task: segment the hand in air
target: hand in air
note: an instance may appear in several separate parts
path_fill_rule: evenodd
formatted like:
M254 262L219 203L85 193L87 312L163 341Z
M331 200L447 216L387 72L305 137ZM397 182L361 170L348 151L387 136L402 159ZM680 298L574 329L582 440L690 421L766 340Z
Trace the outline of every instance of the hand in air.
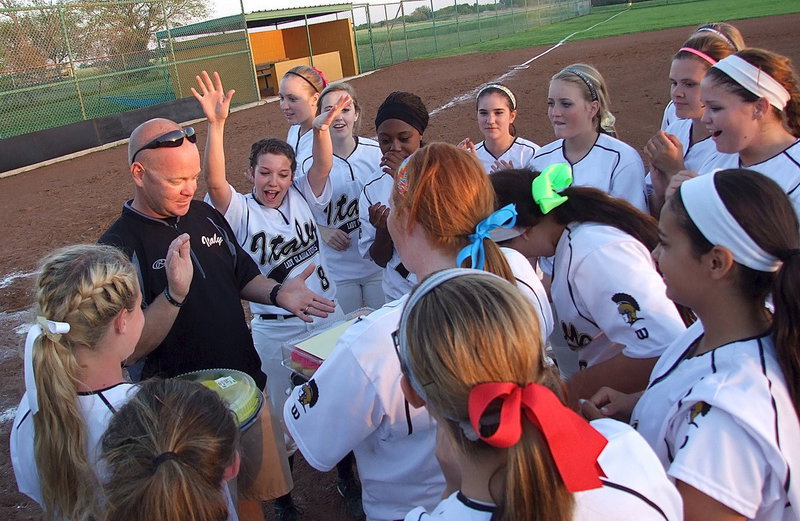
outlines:
M339 99L335 105L329 109L324 111L313 120L313 128L317 130L324 131L328 130L333 121L338 117L345 108L353 105L353 99L349 94L345 94L339 98Z
M213 81L206 71L202 71L201 75L195 77L199 87L199 92L195 88L191 88L191 92L200 104L209 122L212 123L223 121L228 117L231 100L236 90L224 91L220 77L217 71L213 73L214 77Z

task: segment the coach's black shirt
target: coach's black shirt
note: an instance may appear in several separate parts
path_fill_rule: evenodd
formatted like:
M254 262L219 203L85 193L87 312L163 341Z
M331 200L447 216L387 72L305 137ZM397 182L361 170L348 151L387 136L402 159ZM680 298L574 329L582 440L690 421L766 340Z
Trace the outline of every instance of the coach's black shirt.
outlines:
M142 377L173 377L185 372L203 369L224 368L240 370L250 375L261 389L265 387L266 377L261 370L261 363L246 323L240 297L240 290L260 273L258 267L246 252L239 246L229 225L222 215L204 202L192 201L188 214L176 218L158 219L144 215L133 209L129 200L124 206L120 217L99 239L100 243L117 246L127 254L138 270L144 308L154 301L163 291L167 284L165 265L166 256L170 243L181 234L189 233L194 273L189 292L170 331L162 343L146 357Z

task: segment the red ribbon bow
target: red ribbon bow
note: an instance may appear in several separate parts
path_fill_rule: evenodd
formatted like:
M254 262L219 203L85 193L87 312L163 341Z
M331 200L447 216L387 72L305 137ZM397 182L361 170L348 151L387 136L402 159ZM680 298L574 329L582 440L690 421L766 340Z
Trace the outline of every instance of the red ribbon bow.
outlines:
M523 387L510 382L477 384L470 392L468 407L470 421L480 439L498 448L507 448L516 444L522 436L522 425L521 412L524 408L527 419L538 428L545 439L563 481L571 493L602 487L600 477L605 475L597 460L607 443L606 439L577 414L562 404L554 393L542 385L531 383ZM493 435L485 437L480 433L480 420L489 405L496 399L502 399L499 427Z
M321 70L315 67L311 68L316 71L320 77L323 83L323 88L327 87L328 83L328 82L325 76Z

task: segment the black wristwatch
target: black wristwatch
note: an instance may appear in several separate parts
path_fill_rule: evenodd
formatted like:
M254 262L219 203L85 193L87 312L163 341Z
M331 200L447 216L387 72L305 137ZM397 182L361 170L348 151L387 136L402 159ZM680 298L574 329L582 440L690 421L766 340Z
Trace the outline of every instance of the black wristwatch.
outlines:
M279 292L282 287L282 283L279 283L274 286L270 292L269 297L272 305L278 306L277 299L278 292Z

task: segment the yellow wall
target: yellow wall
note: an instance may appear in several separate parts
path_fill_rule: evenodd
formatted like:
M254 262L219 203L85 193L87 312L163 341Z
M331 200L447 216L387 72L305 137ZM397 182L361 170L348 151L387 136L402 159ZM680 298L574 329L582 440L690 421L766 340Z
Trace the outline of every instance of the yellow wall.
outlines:
M271 62L281 60L287 57L285 50L283 38L281 30L269 30L271 31L254 32L249 34L253 53L253 60L256 65L267 62Z
M314 55L336 51L340 54L342 72L344 76L353 76L358 74L355 46L349 18L325 23L308 25L311 38L311 43ZM299 58L308 56L308 41L305 26L282 29L284 47L287 58ZM327 76L328 71L316 64Z

